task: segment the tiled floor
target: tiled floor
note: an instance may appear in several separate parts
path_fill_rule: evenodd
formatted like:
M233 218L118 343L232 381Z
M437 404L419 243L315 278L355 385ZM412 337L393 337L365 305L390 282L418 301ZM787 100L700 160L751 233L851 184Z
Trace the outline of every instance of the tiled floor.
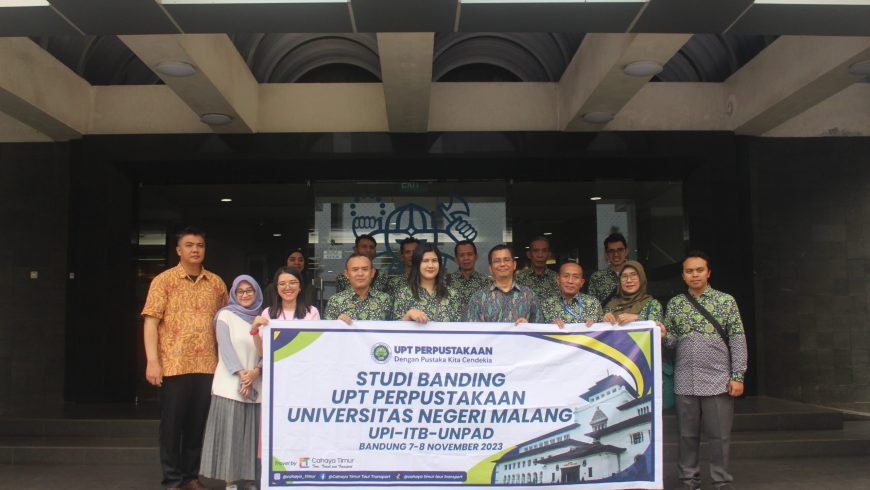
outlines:
M742 460L734 461L731 467L735 477L735 488L742 490L793 490L852 489L870 488L870 456L811 459L804 458L784 459ZM155 462L155 466L116 466L112 467L80 466L61 466L49 467L34 465L0 466L0 488L20 490L82 490L86 489L159 490L160 468ZM673 488L676 482L674 465L667 465L665 469L665 489ZM211 488L221 488L220 482L209 482ZM709 483L705 482L704 489L709 488Z

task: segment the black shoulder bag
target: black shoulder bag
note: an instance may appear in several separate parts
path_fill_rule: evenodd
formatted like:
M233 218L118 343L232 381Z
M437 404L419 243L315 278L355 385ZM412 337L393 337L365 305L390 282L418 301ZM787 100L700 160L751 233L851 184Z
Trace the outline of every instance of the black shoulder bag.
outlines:
M694 298L688 291L683 294L686 298L695 309L711 323L725 344L729 359L729 370L731 363L731 351L729 339L725 330L715 317Z

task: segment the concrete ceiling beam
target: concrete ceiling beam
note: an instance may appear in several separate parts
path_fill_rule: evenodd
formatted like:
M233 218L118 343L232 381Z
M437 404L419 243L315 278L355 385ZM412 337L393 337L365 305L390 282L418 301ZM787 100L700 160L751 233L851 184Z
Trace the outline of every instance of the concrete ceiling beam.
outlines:
M726 80L727 104L732 129L738 134L761 135L773 129L864 78L849 74L849 66L859 61L870 60L870 37L843 37L781 36Z
M91 100L91 85L28 38L0 38L0 111L56 141L64 141L81 137L86 131Z
M196 115L213 114L224 114L233 118L229 123L221 125L211 125L212 131L220 133L252 133L257 131L258 111L258 83L227 34L184 34L180 35L125 35L119 37L139 58L155 72ZM157 68L158 63L168 61L178 61L190 64L196 69L192 75L180 77L162 74Z
M380 60L384 96L390 132L426 132L428 128L432 79L432 68L434 52L434 33L378 33L377 37Z
M690 34L594 34L587 34L559 82L559 109L561 130L570 131L599 131L607 125L587 123L583 117L586 113L599 112L615 116L647 83L652 76L640 77L627 75L624 71L626 65L639 61L652 61L664 66L690 38Z

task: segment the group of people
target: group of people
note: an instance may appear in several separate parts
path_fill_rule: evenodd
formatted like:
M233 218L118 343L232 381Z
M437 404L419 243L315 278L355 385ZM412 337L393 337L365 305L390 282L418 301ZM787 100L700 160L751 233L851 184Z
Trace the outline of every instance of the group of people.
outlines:
M647 278L642 264L628 259L627 241L622 235L613 234L603 242L609 266L592 274L586 294L584 271L576 261L561 264L557 273L549 269L550 243L545 236L536 237L528 246L529 267L517 273L513 250L504 243L488 250L489 277L475 270L479 254L474 241L459 241L453 249L458 271L448 274L439 247L409 237L400 246L405 273L391 276L374 268L377 243L371 235L359 235L321 318L350 324L365 320L398 320L416 322L479 322L576 324L607 322L617 326L644 319L657 322L666 346L676 348L674 388L679 429L679 479L686 489L700 488L699 447L702 426L711 444L711 475L715 488L729 488L728 453L734 397L741 396L748 354L742 322L734 298L710 287L710 258L700 252L690 252L683 263L683 278L689 291L671 299L666 308L647 292ZM143 312L148 382L161 388L160 454L165 488L203 489L199 475L253 488L259 472L259 412L262 347L261 329L272 320L321 320L304 281L305 258L301 250L292 251L265 291L250 275L238 275L228 292L221 278L203 268L205 237L201 231L189 227L177 235L178 265L154 277Z

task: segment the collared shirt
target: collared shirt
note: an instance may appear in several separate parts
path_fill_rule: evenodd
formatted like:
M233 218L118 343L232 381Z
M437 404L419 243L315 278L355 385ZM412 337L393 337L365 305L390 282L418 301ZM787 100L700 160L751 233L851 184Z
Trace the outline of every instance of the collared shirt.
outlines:
M481 289L485 288L492 285L492 278L474 270L467 279L460 270L447 275L447 285L456 291L461 308L464 309L468 303L472 295Z
M544 320L537 297L530 289L514 281L511 289L507 292L502 291L494 282L490 287L482 289L473 294L465 310L464 316L465 322L515 322L521 318L525 318L531 323L543 323Z
M560 292L559 287L556 281L558 274L547 268L541 275L535 274L533 267L529 267L516 273L515 278L516 282L525 286L532 290L537 296L540 302L542 303L549 298L560 296Z
M570 299L570 301L566 301L561 293L556 297L551 297L542 302L541 308L546 322L552 322L557 319L561 319L568 323L584 323L588 320L595 322L601 321L603 317L602 308L599 302L596 298L585 294L579 293Z
M180 264L156 276L151 282L145 305L140 315L159 319L158 330L158 345L160 361L164 376L171 376L194 373L214 373L217 363L217 350L214 323L215 316L218 310L228 303L228 294L226 286L220 277L203 268L194 282Z
M664 322L667 328L666 342L668 346L676 345L675 394L701 396L712 396L727 392L728 379L743 382L747 364L748 354L744 329L737 305L733 297L709 287L696 300L709 311L725 330L731 350L731 366L728 365L728 350L715 328L682 294L674 297L668 303Z
M663 308L660 302L654 298L650 298L644 306L639 314L639 320L645 320L657 322L663 322L664 312ZM605 314L613 311L613 309L606 306L603 308Z
M344 313L354 320L390 320L393 302L391 296L381 291L369 289L365 299L360 298L352 288L330 296L323 318L327 320L334 320Z
M608 268L597 271L590 277L588 289L588 293L596 298L603 304L609 301L608 297L615 293L619 285L619 276L609 266Z
M423 311L430 321L445 322L456 322L461 321L462 306L459 301L457 293L452 289L448 289L448 296L439 301L435 295L430 293L424 288L420 287L418 291L420 299L415 299L409 285L404 285L394 297L393 314L393 319L400 321L407 311L413 308Z
M377 270L374 278L370 286L370 290L375 290L382 291L388 294L391 294L391 277L379 270ZM336 292L342 292L348 290L352 290L350 286L350 282L344 274L340 273L336 278Z

